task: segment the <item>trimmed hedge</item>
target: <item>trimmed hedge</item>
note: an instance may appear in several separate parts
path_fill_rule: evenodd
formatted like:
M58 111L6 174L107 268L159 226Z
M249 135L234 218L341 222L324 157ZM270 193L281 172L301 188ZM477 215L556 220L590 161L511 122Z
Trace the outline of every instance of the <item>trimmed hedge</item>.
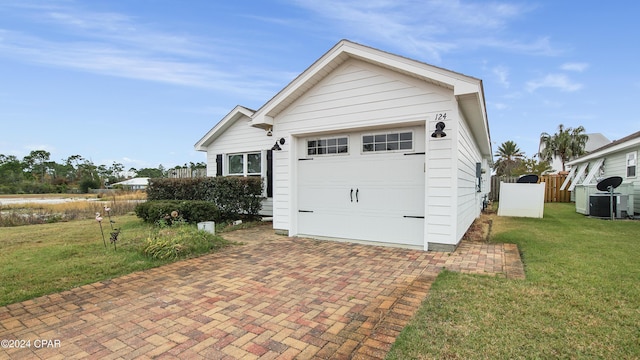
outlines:
M203 201L215 204L218 220L227 220L242 217L252 218L257 216L262 206L262 199L263 183L261 177L208 177L204 178L170 179L164 178L151 179L147 191L147 203L152 203L156 201L176 200L187 201ZM206 220L217 220L212 218ZM181 212L186 219L188 218Z
M147 199L151 201L158 200L202 200L213 201L213 190L216 186L216 178L186 178L182 179L160 178L154 178L149 180L149 184L146 190L147 194Z
M162 220L171 215L172 211L177 211L179 217L190 223L196 223L204 221L212 221L221 222L224 218L216 205L209 201L201 201L191 200L187 201L177 200L158 200L154 201L148 201L137 205L135 209L135 214L146 222L153 223Z

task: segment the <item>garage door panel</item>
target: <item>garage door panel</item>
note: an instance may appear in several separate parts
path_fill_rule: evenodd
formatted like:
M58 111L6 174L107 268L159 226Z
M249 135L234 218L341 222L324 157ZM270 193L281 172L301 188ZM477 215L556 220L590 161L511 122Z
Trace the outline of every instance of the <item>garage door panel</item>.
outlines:
M381 213L389 215L399 214L404 215L424 215L424 201L416 201L416 197L425 198L420 195L425 193L422 187L409 186L401 187L371 186L358 187L358 203L360 206L354 210L364 214L371 213Z
M366 241L400 244L405 245L419 246L423 244L424 219L398 216L390 216L386 214L370 212L363 216L353 216L348 212L331 212L315 211L311 213L299 213L298 218L301 228L300 235L318 236ZM372 226L373 222L379 226Z
M351 141L349 154L317 156L310 160L300 160L298 164L298 234L420 246L424 244L424 196L425 190L424 153L416 155L406 155L402 152L359 153L356 141L361 138L359 134L350 134Z

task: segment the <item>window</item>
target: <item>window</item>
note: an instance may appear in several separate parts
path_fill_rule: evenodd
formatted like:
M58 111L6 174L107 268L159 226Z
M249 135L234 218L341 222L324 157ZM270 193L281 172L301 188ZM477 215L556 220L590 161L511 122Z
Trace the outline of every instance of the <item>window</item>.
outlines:
M637 152L631 152L626 155L626 170L627 168L626 175L628 177L636 177L637 159Z
M259 153L250 153L252 154L247 154L247 174L250 175L260 175L261 173L261 154Z
M368 152L395 151L400 150L413 150L413 132L396 132L392 133L369 135L364 135L362 138L362 145L363 143L362 152Z
M227 156L227 175L244 176L261 175L261 153L232 154Z
M229 155L228 158L228 174L231 175L243 175L244 163L244 155L240 154L235 154L237 155Z
M340 154L344 154L348 153L348 137L337 137L335 138L323 138L311 140L307 140L307 155L325 155Z

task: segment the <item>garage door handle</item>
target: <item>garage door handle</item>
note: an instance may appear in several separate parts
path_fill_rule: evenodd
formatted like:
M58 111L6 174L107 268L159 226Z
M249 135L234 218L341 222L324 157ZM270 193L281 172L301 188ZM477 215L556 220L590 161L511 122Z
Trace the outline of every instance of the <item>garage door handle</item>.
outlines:
M350 192L350 201L353 202L353 189L351 189Z
M360 201L358 199L358 197L359 189L356 189L356 202Z

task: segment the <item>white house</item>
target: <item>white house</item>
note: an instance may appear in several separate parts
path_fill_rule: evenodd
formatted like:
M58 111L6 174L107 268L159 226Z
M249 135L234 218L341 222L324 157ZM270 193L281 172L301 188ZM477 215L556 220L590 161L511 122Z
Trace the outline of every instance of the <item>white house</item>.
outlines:
M640 131L612 142L570 162L571 170L562 187L574 191L576 204L576 211L585 214L589 214L588 202L591 195L598 192L596 185L599 180L614 176L620 176L624 181L615 191L629 197L627 215L640 214L640 177L638 173L638 154L640 150Z
M112 184L111 185L110 187L121 187L128 190L143 190L147 188L149 183L149 178L147 177L141 177L139 178L134 178L126 180Z
M489 163L492 154L482 80L348 41L343 39L256 111L237 106L194 145L197 151L207 151L208 176L261 176L265 178L265 208L272 213L274 230L291 235L443 251L453 250L481 210L488 191Z

